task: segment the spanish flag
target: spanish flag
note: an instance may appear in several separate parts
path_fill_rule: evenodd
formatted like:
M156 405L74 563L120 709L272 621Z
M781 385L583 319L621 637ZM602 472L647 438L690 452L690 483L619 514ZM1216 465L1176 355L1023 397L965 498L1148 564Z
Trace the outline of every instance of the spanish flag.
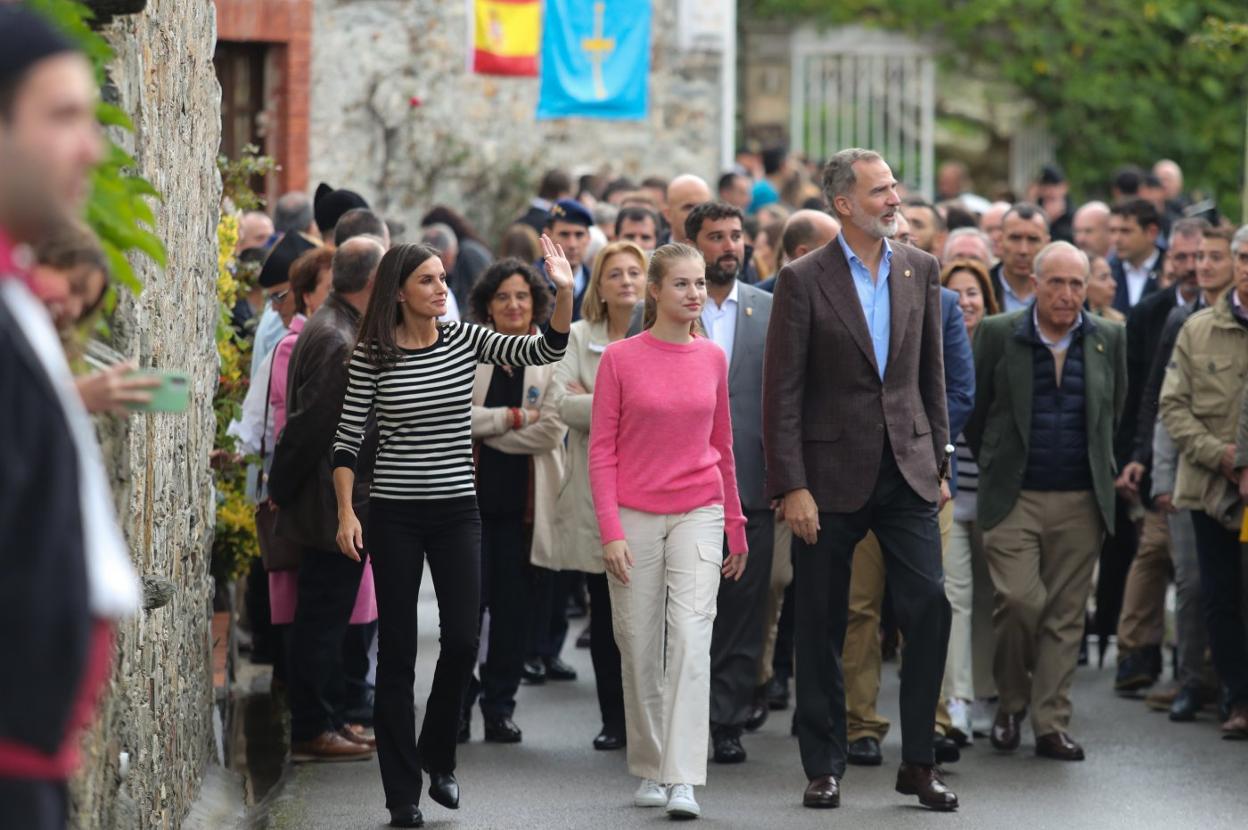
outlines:
M541 47L541 0L471 0L472 57L472 71L481 74L517 76L538 76L538 57Z

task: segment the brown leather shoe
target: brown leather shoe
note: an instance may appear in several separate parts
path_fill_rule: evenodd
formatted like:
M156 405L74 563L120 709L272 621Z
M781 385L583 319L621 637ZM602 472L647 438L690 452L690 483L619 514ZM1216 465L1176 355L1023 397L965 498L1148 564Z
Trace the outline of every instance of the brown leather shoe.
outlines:
M1248 739L1248 705L1240 704L1233 706L1230 717L1221 725L1222 737L1228 740L1243 740Z
M310 741L291 743L291 762L332 762L366 760L372 757L374 752L372 748L349 740L336 732L325 732Z
M1176 683L1161 689L1155 689L1149 692L1145 697L1145 703L1148 708L1157 711L1168 711L1176 698L1181 687Z
M952 811L958 809L958 798L944 783L937 768L933 766L910 764L903 762L899 767L896 784L896 791L904 795L916 795L922 805L936 811Z
M376 740L371 731L359 724L347 724L339 730L339 734L351 742L374 749L376 748Z
M804 793L802 806L810 808L835 808L840 806L840 800L839 783L833 775L826 775L811 779Z
M1043 757L1065 761L1081 761L1085 759L1084 749L1064 732L1058 731L1037 737L1036 742L1036 755Z
M994 748L1003 751L1013 751L1017 749L1020 743L1021 733L1021 725L1026 713L1025 709L1015 713L1008 713L999 708L991 730L990 740Z

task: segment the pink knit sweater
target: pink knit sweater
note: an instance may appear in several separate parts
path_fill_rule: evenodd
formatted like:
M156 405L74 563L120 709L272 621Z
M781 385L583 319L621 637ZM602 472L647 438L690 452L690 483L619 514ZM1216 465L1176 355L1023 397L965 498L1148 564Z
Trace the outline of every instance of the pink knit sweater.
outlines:
M702 336L683 346L656 339L648 332L610 345L604 353L595 380L590 434L589 467L591 489L603 544L625 538L619 518L620 506L655 514L679 514L712 504L723 504L730 554L747 552L745 523L736 486L728 395L727 360L721 348Z

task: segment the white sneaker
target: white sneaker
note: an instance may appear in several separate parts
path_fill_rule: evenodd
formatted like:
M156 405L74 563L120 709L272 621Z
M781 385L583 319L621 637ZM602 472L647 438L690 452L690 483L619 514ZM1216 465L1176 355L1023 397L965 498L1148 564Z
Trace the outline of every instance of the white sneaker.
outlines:
M976 698L973 702L971 708L971 720L973 732L980 737L986 737L990 735L995 716L995 706L989 698Z
M952 727L949 734L960 746L968 746L973 744L973 732L971 708L967 701L951 697L947 702L947 708Z
M670 788L666 806L666 813L673 818L696 818L700 816L700 808L694 797L692 786L687 784L673 784Z
M653 780L646 778L641 781L634 795L633 806L646 808L655 807L663 807L668 803L666 788Z

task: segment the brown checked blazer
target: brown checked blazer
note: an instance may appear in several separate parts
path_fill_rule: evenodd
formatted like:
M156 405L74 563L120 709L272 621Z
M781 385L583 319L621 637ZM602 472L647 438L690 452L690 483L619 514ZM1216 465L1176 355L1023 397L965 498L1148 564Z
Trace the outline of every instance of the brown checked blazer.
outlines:
M798 488L809 488L820 512L848 513L864 508L875 486L887 434L898 467L909 484L921 498L935 503L939 497L939 461L949 440L944 377L938 264L934 257L905 244L893 243L889 287L892 322L885 379L880 380L867 324L844 253L837 239L783 267L776 284L765 352L763 424L768 494L775 498Z

